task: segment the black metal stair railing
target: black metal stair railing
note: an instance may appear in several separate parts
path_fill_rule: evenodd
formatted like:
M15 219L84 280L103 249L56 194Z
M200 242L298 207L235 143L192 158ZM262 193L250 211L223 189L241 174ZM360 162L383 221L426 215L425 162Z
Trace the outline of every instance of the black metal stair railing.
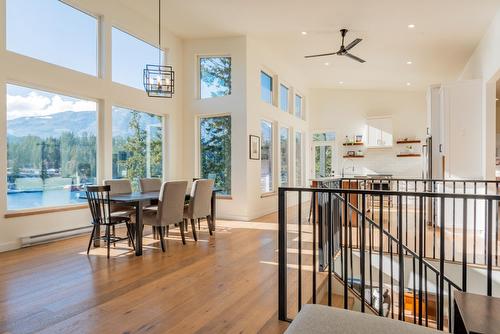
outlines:
M467 235L462 238L461 278L452 278L445 270L447 239L444 232L448 217L447 204L461 202L463 232L467 234L469 215L467 210L477 201L483 201L485 205L486 248L485 277L486 294L492 295L492 277L493 259L498 257L497 247L498 229L493 233L493 226L498 226L497 212L500 196L484 194L421 192L416 191L326 188L279 188L279 320L291 320L304 303L321 303L332 306L334 297L341 293L342 297L341 307L349 308L349 296L359 297L361 312L377 310L377 314L436 328L451 330L453 292L457 290L468 291ZM431 258L426 258L426 229L429 223L425 218L428 201L435 201L435 210L439 217L430 222L438 232L437 253ZM407 242L408 227L405 223L405 198L416 198L411 212L415 217L414 243L410 246ZM290 208L287 200L292 197L298 202L298 210ZM303 215L304 200L310 204L309 214ZM454 209L451 214L453 222L457 217ZM388 211L384 207L386 202L390 202ZM389 218L394 215L391 228ZM296 283L289 286L288 280Z

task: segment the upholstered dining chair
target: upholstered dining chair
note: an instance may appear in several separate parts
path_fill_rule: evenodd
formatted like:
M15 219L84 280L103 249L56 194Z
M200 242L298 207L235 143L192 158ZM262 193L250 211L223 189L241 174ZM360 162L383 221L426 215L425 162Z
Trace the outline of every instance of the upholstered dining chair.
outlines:
M107 245L107 259L110 255L110 247L111 243L115 244L118 241L128 239L134 249L135 247L132 235L130 218L125 216L113 216L111 213L111 204L109 200L111 186L107 185L103 186L87 186L86 193L92 217L93 230L90 238L87 250L88 255L94 238L96 238L95 233L97 226L105 226L105 233L104 237L98 236L99 239L106 241ZM114 227L119 224L125 224L127 229L127 238L116 237L114 230ZM113 233L111 230L113 227Z
M160 192L157 210L145 208L143 215L143 221L144 225L149 225L157 228L160 235L160 242L162 251L165 252L164 234L163 231L167 226L178 224L181 234L183 244L185 244L185 238L183 226L182 227L186 187L187 189L187 181L172 181L163 183Z
M184 207L184 219L192 221L191 222L193 237L197 242L197 237L195 223L196 219L199 225L200 219L206 219L210 235L212 235L213 230L211 212L211 198L214 184L214 180L208 179L199 179L194 181L192 186L189 203Z
M143 178L141 179L140 180L140 187L142 192L155 192L160 191L161 187L162 187L162 183L161 179L157 178Z

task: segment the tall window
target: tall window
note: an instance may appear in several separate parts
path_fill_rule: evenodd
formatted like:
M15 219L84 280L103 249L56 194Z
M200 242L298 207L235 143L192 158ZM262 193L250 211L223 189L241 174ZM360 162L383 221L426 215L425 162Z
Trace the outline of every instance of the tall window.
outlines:
M280 109L285 112L288 112L289 110L289 90L285 85L281 84L280 84Z
M303 174L303 150L302 135L300 132L296 132L295 135L295 158L296 156L295 163L295 185L297 186L301 186L303 182L302 176Z
M280 182L281 186L288 186L289 184L289 128L281 128L280 131Z
M48 0L6 0L6 46L8 50L54 64L92 75L97 75L97 19L63 3L62 1Z
M215 188L221 190L221 194L227 195L231 194L231 116L218 116L216 117L204 117L199 120L200 138L200 171L201 177L215 180Z
M139 39L113 26L112 31L112 81L143 90L143 71L146 64L158 64L158 62L164 63L164 55L162 51L160 60L159 57L158 48Z
M333 176L334 173L333 168L334 149L335 145L335 132L331 131L327 131L329 132L314 133L312 137L313 141L312 146L313 146L314 162L314 173L317 178Z
M162 178L162 164L163 160L162 149L162 117L155 115L124 108L116 107L112 107L112 125L113 155L112 160L113 178L117 179L126 178L131 180L134 191L139 191L139 179L147 177L158 178Z
M272 192L273 190L273 127L271 122L265 121L261 121L261 190L263 193Z
M262 100L270 104L274 103L273 102L273 80L271 76L262 71L261 72L261 96Z
M64 205L79 202L79 196L85 185L96 183L96 149L97 103L57 94L8 84L7 92L7 210L15 210Z
M200 99L229 95L231 94L231 57L199 57L200 75Z
M303 118L303 100L301 96L297 94L295 96L295 116L299 118Z

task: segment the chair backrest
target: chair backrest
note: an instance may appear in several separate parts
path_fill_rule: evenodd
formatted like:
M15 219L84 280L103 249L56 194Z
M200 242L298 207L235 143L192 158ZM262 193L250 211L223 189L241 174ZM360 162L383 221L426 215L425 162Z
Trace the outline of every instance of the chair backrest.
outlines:
M141 191L144 192L155 192L160 191L161 187L162 187L162 183L161 179L157 178L142 178L144 179L140 179L140 183Z
M132 186L130 180L126 179L113 179L111 180L104 180L104 185L107 185L111 187L110 193L111 195L120 194L127 194L132 193Z
M161 187L158 205L157 219L158 225L165 226L182 222L183 218L185 197L188 181L171 181L163 183Z
M87 198L93 221L94 224L104 224L108 222L111 215L111 208L109 198L110 192L110 188L109 184L104 186L87 186L86 193Z
M193 182L188 210L188 216L191 218L202 218L210 215L211 211L211 200L214 182L214 180L208 179L200 179Z

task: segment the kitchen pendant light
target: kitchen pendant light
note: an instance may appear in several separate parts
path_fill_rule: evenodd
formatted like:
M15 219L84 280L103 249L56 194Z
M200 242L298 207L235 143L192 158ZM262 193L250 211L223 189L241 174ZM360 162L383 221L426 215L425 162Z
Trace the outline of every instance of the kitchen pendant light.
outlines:
M175 75L172 66L162 65L161 36L161 0L158 0L158 51L159 55L158 60L158 65L147 64L145 69L143 71L143 85L149 97L155 97L172 98L174 91Z

